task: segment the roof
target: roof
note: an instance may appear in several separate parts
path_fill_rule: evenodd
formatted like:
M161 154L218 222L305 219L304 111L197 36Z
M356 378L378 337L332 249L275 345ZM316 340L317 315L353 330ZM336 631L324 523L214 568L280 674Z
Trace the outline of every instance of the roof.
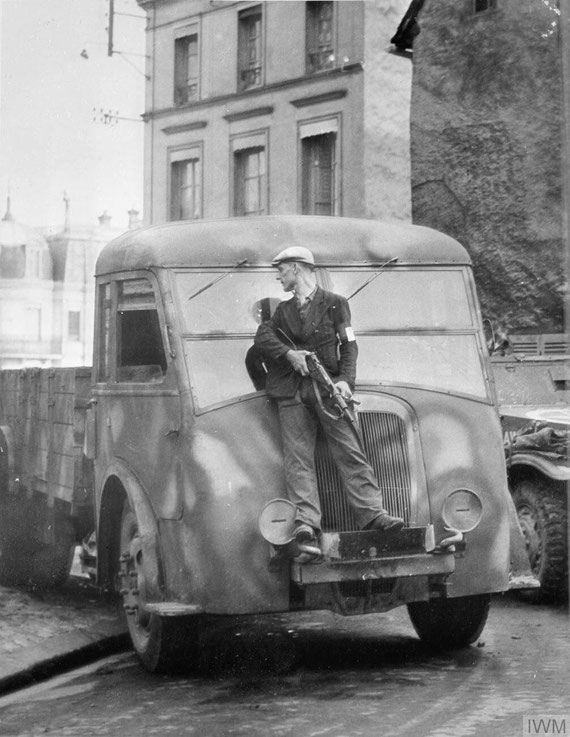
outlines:
M470 259L465 249L451 237L426 227L337 217L287 216L269 216L265 217L182 221L130 231L110 242L102 251L97 262L97 275L155 267L234 267L240 262L247 260L248 265L270 265L275 254L290 246L304 246L313 252L317 265L377 265L394 258L404 264L471 264Z
M26 279L26 262L30 251L43 252L43 257L41 263L41 273L39 277L43 280L52 279L52 263L48 244L45 238L35 229L18 222L13 218L10 207L10 199L8 196L7 209L5 215L0 221L0 279Z

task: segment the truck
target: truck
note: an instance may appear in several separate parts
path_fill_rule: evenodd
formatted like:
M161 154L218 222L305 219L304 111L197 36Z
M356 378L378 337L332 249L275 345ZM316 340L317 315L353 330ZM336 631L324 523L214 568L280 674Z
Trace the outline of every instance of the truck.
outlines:
M507 483L499 415L470 258L458 241L426 227L338 217L266 216L215 221L183 221L130 231L106 245L97 260L93 367L7 370L0 373L0 579L48 586L66 579L73 547L85 538L98 586L121 595L133 648L148 671L164 671L194 657L204 628L212 618L324 609L348 616L406 607L419 638L438 648L465 647L477 640L486 622L492 593L535 584ZM315 456L323 518L320 560L304 562L292 537L294 510L287 498L279 424L275 405L249 369L247 358L258 325L285 296L270 263L275 254L291 246L305 246L315 255L317 284L348 297L359 348L357 389L359 430L389 513L404 518L406 527L398 533L358 530L328 446L319 441Z
M566 353L533 353L525 351L492 356L492 363L504 433L504 442L509 484L526 543L533 575L541 583L539 588L520 591L523 597L534 602L559 602L568 600L568 500L570 485L570 356Z

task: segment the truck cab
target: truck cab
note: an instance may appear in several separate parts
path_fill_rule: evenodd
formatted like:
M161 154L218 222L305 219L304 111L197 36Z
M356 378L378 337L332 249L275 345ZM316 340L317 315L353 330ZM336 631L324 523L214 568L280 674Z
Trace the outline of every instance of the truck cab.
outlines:
M148 670L165 669L194 638L203 617L326 608L344 614L375 612L407 604L414 628L425 641L442 646L461 646L474 642L485 624L491 593L508 589L512 550L523 545L507 487L501 428L470 260L460 243L428 228L347 219L293 216L174 223L130 232L110 243L98 257L95 354L85 453L93 459L99 581L110 586L118 573L133 645ZM359 350L357 385L359 427L389 513L405 518L406 528L399 534L358 531L327 445L319 443L316 460L324 519L321 563L303 565L292 560L287 534L286 494L280 433L275 406L251 374L245 361L259 322L285 296L270 262L277 252L295 244L309 248L316 258L318 285L348 297Z

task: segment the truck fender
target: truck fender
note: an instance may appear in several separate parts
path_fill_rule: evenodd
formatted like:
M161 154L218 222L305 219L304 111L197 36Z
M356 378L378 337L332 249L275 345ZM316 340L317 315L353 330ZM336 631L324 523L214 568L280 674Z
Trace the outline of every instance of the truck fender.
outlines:
M98 579L104 587L114 583L119 561L120 525L124 496L128 498L130 505L136 516L144 557L145 581L145 592L147 601L162 601L164 597L164 578L158 524L146 491L133 472L121 460L115 460L107 469L101 485L102 490L97 533L97 567Z
M13 490L15 471L15 455L14 438L12 430L9 426L3 425L0 428L0 495L9 493Z
M545 457L537 454L518 453L509 460L509 470L516 468L517 470L524 466L532 469L538 471L549 478L556 481L566 481L570 480L570 467L565 465L560 465Z

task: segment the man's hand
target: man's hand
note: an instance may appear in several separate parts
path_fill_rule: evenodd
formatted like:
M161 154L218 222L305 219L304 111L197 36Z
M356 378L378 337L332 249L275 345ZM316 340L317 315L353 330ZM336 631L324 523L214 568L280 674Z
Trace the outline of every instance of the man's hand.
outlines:
M286 355L294 370L299 373L303 376L307 376L309 372L306 362L306 356L310 354L310 352L305 350L290 350Z
M352 398L352 392L349 385L346 381L340 381L335 383L336 388L339 390L343 398L348 401Z

